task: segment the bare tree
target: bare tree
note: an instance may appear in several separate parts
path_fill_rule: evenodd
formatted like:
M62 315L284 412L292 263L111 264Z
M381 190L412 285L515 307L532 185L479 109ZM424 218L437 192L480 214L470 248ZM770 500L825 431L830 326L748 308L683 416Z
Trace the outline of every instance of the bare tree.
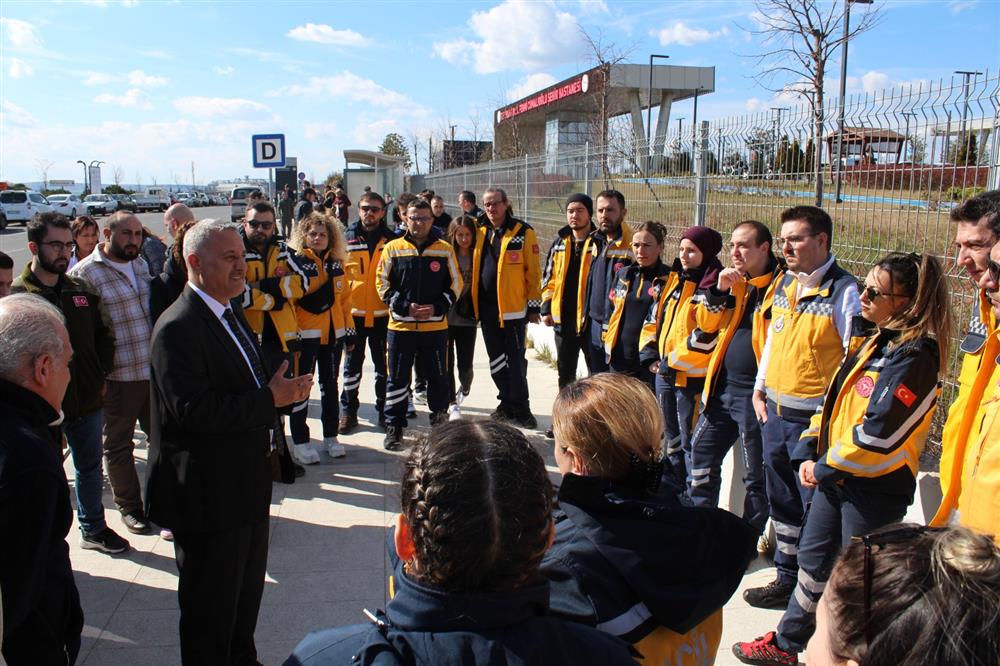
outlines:
M422 138L418 136L417 130L409 130L408 139L413 148L413 164L416 171L416 175L420 175L420 157L422 145Z
M43 158L38 158L35 160L36 172L43 184L43 189L48 191L48 175L51 168L55 163Z
M142 191L142 183L141 174L139 170L137 170L135 174L136 183L136 187L137 191Z
M121 187L122 182L124 178L124 169L118 165L114 165L112 171L113 182L116 186Z
M607 42L602 31L598 30L593 34L587 32L582 26L578 25L578 29L584 41L589 61L600 73L600 80L590 83L596 90L596 94L592 96L596 106L596 113L592 115L588 132L589 138L603 148L601 152L602 172L606 182L610 173L609 154L612 150L610 143L611 136L609 127L610 113L610 96L611 92L609 82L612 67L628 58L637 46L637 42L621 48L612 42ZM634 141L630 141L624 157L634 164L636 160L635 151L637 147Z
M854 24L844 36L844 15L848 0L839 3L819 0L755 0L756 11L754 17L757 28L743 28L760 39L761 51L755 54L742 54L754 60L756 68L753 78L762 87L773 92L788 90L787 84L790 78L795 82L796 92L809 99L812 106L815 145L821 146L823 141L825 76L829 59L846 42L876 26L880 17L880 7L873 4L865 4L865 10L853 19ZM821 206L823 185L821 150L815 150L813 156L814 160L816 204ZM775 87L776 80L784 84Z

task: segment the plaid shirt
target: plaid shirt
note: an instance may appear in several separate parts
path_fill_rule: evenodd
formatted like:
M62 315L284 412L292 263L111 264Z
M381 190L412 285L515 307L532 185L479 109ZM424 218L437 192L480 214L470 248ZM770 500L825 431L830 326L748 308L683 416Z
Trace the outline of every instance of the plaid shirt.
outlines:
M149 310L149 284L151 279L146 262L139 257L131 262L139 289L134 288L130 278L111 261L104 252L104 244L99 244L92 253L74 266L69 273L88 281L100 294L111 320L115 338L113 371L106 378L112 381L148 381L150 377L150 353L152 325Z

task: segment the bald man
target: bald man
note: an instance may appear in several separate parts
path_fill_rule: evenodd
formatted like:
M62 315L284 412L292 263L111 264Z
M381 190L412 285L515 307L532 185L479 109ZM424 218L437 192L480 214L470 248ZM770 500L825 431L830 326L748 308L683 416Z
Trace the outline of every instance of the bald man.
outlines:
M164 223L169 236L174 237L177 230L186 223L195 221L195 217L192 211L185 204L179 203L175 203L168 208L164 214Z

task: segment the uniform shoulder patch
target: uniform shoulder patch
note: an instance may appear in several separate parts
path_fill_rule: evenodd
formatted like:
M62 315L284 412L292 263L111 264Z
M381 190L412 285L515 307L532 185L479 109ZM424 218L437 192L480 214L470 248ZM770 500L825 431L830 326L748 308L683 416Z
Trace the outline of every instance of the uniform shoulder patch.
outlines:
M908 408L912 407L913 404L916 399L916 394L905 385L901 383L892 394L898 399Z

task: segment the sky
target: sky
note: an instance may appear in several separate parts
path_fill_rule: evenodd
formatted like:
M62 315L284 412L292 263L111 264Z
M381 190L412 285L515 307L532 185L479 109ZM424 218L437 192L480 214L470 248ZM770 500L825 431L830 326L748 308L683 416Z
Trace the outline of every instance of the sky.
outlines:
M136 0L70 2L5 0L0 5L0 181L37 182L46 168L49 179L83 179L81 161L103 160L103 182L113 183L116 168L124 184L191 183L201 186L211 180L267 174L252 167L251 134L284 133L288 152L312 181L344 168L344 149L376 149L388 131L419 139L424 153L428 135L443 136L456 124L456 139L480 138L491 130L494 109L594 65L580 30L627 54L625 62L646 63L650 53L670 54L669 65L716 66L716 91L699 99L699 118L712 119L765 110L776 103L774 94L754 82L755 63L744 55L762 48L748 29L754 26L754 4L743 0L616 2L612 0L507 0L503 2L191 2ZM1000 0L882 0L881 24L850 43L848 93L871 92L910 82L949 78L956 69L996 70L1000 60L995 26L1000 25ZM828 86L835 91L839 80L839 61L832 59ZM674 104L673 115L691 117L690 101Z

